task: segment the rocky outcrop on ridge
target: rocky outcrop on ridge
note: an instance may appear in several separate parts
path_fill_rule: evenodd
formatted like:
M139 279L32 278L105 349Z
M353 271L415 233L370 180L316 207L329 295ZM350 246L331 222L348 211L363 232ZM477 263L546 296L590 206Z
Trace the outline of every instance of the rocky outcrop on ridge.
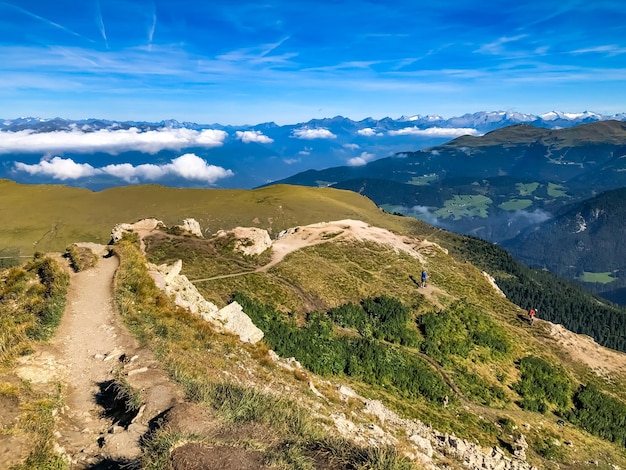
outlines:
M176 228L182 231L190 234L199 238L204 238L200 224L195 219L191 218L183 219L183 225L177 225Z
M234 249L245 255L250 256L259 255L272 246L272 241L269 234L266 230L253 227L237 227L229 231L220 230L214 235L220 237L233 236L235 239L235 244Z
M163 222L157 219L151 218L143 219L133 224L123 223L115 225L111 232L111 242L114 243L119 241L125 233L134 232L149 232L164 226Z
M158 288L163 291L174 300L175 304L206 320L219 331L223 331L237 335L242 342L255 343L261 340L264 335L262 331L254 325L238 303L234 302L221 309L204 298L186 276L180 274L183 262L179 260L172 265L156 265L148 263L149 273Z
M362 412L377 417L384 431L379 426L371 425L366 429L361 429L343 416L332 416L333 420L340 433L346 437L369 444L374 436L378 436L375 440L381 444L387 444L394 441L392 428L404 433L413 446L412 460L419 460L427 468L431 469L440 468L435 465L435 459L451 458L460 462L469 469L482 470L538 470L525 461L528 445L522 434L516 441L514 458L508 457L500 447L484 448L473 442L459 438L452 434L442 433L418 420L403 418L384 406L381 401L365 399L347 387L341 386L338 390L339 395L345 400L359 400L363 405Z

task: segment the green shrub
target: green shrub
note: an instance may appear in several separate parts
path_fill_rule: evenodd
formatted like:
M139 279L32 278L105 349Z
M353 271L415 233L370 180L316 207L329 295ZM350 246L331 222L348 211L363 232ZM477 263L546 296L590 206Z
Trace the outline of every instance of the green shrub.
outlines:
M455 382L464 395L476 402L485 405L492 406L498 403L507 403L507 398L504 389L500 386L491 384L485 379L476 374L470 372L464 367L458 367L455 376Z
M566 415L571 422L596 435L602 438L618 444L623 447L626 446L626 403L619 400L601 391L592 385L581 385L574 395L573 400L574 407Z
M564 410L569 406L572 391L570 378L562 367L556 365L552 365L542 358L534 356L528 356L520 360L519 367L521 372L520 379L514 386L515 391L523 398L519 404L524 409L545 413L549 408L548 404L555 405L557 409Z
M431 312L421 316L418 321L425 338L421 346L422 351L428 355L440 361L445 361L452 355L465 357L475 346L482 346L488 348L493 355L505 355L510 349L510 342L504 329L496 324L491 318L472 305L458 301L445 310L438 312Z
M271 307L260 303L242 294L235 294L234 299L240 304L256 325L264 331L266 343L282 357L294 357L305 367L315 373L323 375L337 375L344 374L368 384L393 387L402 396L413 398L422 397L428 400L441 403L450 391L443 379L428 364L411 352L393 346L370 337L356 337L336 334L330 316L315 312L308 314L306 323L299 328L292 319L286 318ZM350 312L356 310L351 307L343 310ZM379 308L382 303L373 302ZM374 308L369 306L370 312Z
M416 331L409 329L407 325L411 315L410 310L396 299L386 296L381 296L374 298L368 298L363 300L360 305L346 304L330 310L328 314L333 321L342 327L356 329L364 338L373 338L414 347L419 345L419 340Z

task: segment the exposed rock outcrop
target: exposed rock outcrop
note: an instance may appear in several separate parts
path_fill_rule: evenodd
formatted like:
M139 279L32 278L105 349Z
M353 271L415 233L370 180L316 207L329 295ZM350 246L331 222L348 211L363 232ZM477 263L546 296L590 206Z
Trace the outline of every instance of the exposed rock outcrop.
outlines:
M502 290L500 289L495 280L490 274L484 271L482 271L483 276L484 276L497 293L503 297L507 297L506 296Z
M148 262L148 270L157 287L171 297L177 305L199 316L211 324L220 331L225 331L239 336L241 341L254 344L263 338L263 332L255 326L236 301L221 309L211 302L207 302L185 275L180 275L183 261L179 260L172 265L155 265Z
M120 240L125 233L132 232L142 232L151 231L164 226L163 222L159 220L152 218L144 219L132 224L124 223L118 224L112 229L111 234L111 241L116 242Z
M195 219L191 218L183 219L183 224L175 227L181 230L181 231L186 232L199 238L203 238L203 233L200 224Z
M462 462L465 468L478 470L537 470L525 461L528 444L522 435L514 444L514 458L507 456L503 450L496 446L489 448L484 448L477 444L446 433L442 433L426 425L420 421L402 418L387 408L378 400L366 400L347 387L342 386L337 390L344 399L357 399L363 403L363 412L377 417L386 430L385 437L375 441L379 444L389 443L391 429L403 430L409 442L413 444L413 458L422 462L426 468L437 468L432 464L433 458L441 459L447 457ZM340 433L346 437L363 442L370 440L374 437L371 432L364 431L344 416L335 416L331 417Z
M518 438L515 441L513 446L514 448L514 456L523 461L527 460L526 459L526 452L529 447L524 435L520 434Z
M218 237L233 236L235 239L235 245L234 249L246 255L251 256L259 255L272 246L272 241L269 234L266 230L253 227L238 227L227 231L221 230L214 234Z

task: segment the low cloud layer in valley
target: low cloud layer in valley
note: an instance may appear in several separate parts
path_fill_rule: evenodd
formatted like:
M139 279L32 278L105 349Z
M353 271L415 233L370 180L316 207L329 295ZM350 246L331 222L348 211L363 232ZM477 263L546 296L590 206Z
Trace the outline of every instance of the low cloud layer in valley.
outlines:
M0 154L19 153L40 153L48 155L55 155L66 152L89 154L99 152L107 153L113 155L128 151L137 151L150 154L155 154L162 150L180 150L185 148L196 147L209 148L222 146L228 135L226 131L213 129L197 130L182 128L170 128L142 131L137 128L115 130L105 129L87 132L77 129L69 131L35 132L28 130L13 132L0 132ZM254 134L258 142L262 135Z

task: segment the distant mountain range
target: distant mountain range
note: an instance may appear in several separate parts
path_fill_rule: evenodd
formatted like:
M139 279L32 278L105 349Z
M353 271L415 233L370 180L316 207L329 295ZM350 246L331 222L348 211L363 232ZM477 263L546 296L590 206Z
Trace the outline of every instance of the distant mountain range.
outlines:
M231 131L254 130L267 131L271 129L324 128L343 134L369 128L379 132L394 130L409 129L414 126L420 129L426 129L439 127L444 129L463 128L471 128L481 133L516 124L525 123L548 128L571 127L579 124L610 120L626 120L626 113L604 115L587 111L576 113L553 111L538 115L504 111L481 111L456 117L446 118L436 115L424 115L402 116L397 119L386 117L379 120L371 118L356 121L340 116L332 118L313 119L307 122L280 126L273 122L250 125L233 126L216 123L210 124L200 124L192 122L180 122L173 119L156 122L134 121L121 121L98 119L69 120L58 117L50 119L31 117L22 117L14 119L5 119L0 122L0 131L9 131L14 132L28 130L38 132L71 131L77 129L86 132L91 132L104 129L111 130L137 128L144 131L168 128L181 128L197 130L208 129L219 129Z
M344 166L303 172L278 182L297 185L328 186L355 191L367 196L388 212L416 217L442 228L479 237L502 245L530 266L546 268L560 275L589 284L595 291L622 303L626 301L626 251L622 250L626 208L626 188L626 173L626 122L611 120L580 125L564 129L546 129L527 124L520 124L499 129L480 136L461 136L445 144L414 152L404 152L357 167Z
M477 136L507 126L523 123L546 129L567 128L581 124L610 120L626 120L626 113L605 116L590 112L576 113L550 112L538 115L497 111L475 113L449 118L433 115L375 119L371 118L355 121L340 116L281 126L271 122L254 125L236 126L217 124L201 124L171 120L156 122L115 121L96 119L77 120L28 118L0 120L0 176L26 183L44 183L55 182L97 189L124 184L153 182L172 186L242 188L250 188L276 181L307 170L318 170L336 166L361 167L370 162L402 152L412 152L441 144L461 135ZM187 159L179 160L182 155L188 155Z

